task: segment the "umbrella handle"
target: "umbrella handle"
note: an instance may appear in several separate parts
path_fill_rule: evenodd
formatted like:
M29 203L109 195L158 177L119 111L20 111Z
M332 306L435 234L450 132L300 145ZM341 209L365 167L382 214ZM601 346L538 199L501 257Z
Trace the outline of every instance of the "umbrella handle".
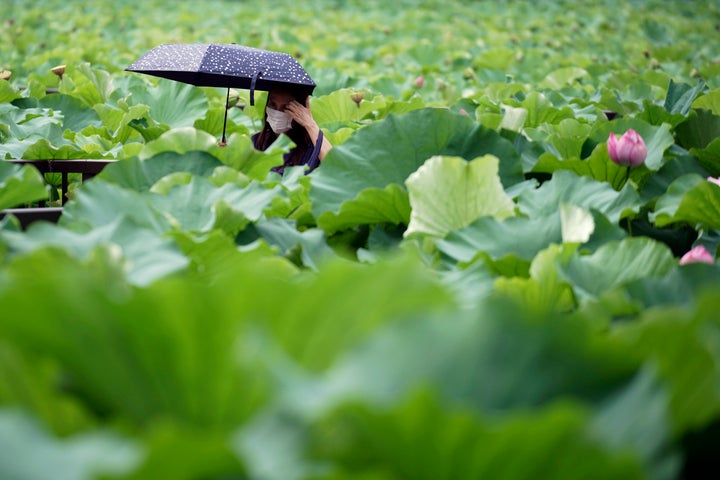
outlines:
M250 89L250 105L254 107L254 93L256 84L258 77L263 73L260 71L256 71L251 80Z

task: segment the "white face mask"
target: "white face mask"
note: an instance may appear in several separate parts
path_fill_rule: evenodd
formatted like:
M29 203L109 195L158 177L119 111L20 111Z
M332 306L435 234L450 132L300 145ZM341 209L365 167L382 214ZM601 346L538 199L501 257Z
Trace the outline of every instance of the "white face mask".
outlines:
M267 121L273 130L276 134L280 134L289 131L292 127L292 117L285 112L280 111L269 108L266 109L267 115Z

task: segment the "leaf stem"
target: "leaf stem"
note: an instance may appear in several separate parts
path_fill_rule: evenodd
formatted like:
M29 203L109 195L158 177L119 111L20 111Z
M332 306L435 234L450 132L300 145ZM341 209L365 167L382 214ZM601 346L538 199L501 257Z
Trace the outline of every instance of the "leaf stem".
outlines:
M633 236L632 231L632 219L628 217L627 227L628 225L628 233L631 238ZM629 180L630 174L630 166L626 166L626 178L624 184L625 186Z

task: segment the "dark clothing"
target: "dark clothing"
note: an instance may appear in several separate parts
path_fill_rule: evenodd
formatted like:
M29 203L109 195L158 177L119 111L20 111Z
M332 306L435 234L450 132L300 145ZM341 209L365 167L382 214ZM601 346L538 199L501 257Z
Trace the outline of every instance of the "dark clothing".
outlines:
M320 165L319 154L323 140L323 134L321 130L320 132L315 146L311 143L303 147L297 146L291 151L283 155L284 164L282 165L274 167L271 170L276 172L282 175L286 167L293 166L306 165L309 167L306 173L307 174L311 172ZM294 150L304 147L304 151L299 161L293 161L292 159ZM251 137L254 146L258 149L257 140L259 132Z

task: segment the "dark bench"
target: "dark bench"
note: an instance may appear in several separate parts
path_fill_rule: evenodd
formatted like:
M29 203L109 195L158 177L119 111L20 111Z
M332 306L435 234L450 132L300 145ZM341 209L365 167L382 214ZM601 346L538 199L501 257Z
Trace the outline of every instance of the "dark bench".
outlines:
M115 160L78 159L70 160L26 160L2 160L8 162L18 164L29 164L33 166L43 175L47 173L61 173L61 205L66 203L69 184L69 174L81 174L82 181L86 181L102 171L104 167L117 161ZM25 228L34 221L43 220L56 223L62 212L62 207L45 207L42 201L40 207L7 209L0 211L0 219L9 214L16 216L20 222L21 226Z

